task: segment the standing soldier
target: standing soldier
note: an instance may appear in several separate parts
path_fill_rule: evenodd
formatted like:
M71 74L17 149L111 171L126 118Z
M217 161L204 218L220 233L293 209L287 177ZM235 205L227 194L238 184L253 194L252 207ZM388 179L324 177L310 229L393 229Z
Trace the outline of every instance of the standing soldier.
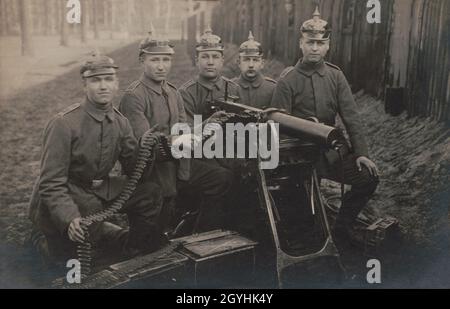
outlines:
M198 142L199 137L189 134L178 136L170 136L172 126L177 123L185 123L187 120L182 98L176 88L166 80L171 68L174 51L168 40L156 39L152 30L149 37L142 41L139 48L139 59L144 71L140 78L131 84L125 92L120 104L120 110L129 120L137 138L141 137L146 130L157 125L157 130L168 137L172 142L172 147L181 142L184 146ZM198 226L199 230L208 230L218 227L218 219L214 212L219 202L227 192L231 183L229 172L221 167L212 167L198 160L180 159L179 161L169 160L158 163L147 177L161 186L165 202L158 219L162 226L167 229L177 190L186 190L200 193L204 199L203 204L205 205Z
M201 37L199 42L196 47L196 63L199 70L199 76L194 80L190 80L180 87L180 93L184 101L184 105L189 122L193 125L193 119L194 115L202 115L204 119L211 115L211 111L210 107L215 99L222 98L227 95L229 99L237 99L239 96L239 85L221 75L224 62L224 47L219 36L212 34L212 29L208 28Z
M86 97L83 103L72 105L52 119L45 129L40 175L34 189L30 204L30 217L35 229L46 236L38 238L38 249L50 263L76 257L76 243L85 241L85 234L81 226L81 218L101 211L108 207L121 192L127 180L126 176L112 176L111 172L118 159L126 175L130 175L134 167L137 143L128 120L113 106L112 102L118 90L117 67L111 58L96 53L80 68ZM130 226L130 232L108 222L95 224L89 229L90 239L95 245L111 244L120 248L124 248L126 252L146 251L156 249L161 243L162 235L151 221L154 211L162 201L155 184L141 184L136 190L123 209L128 215Z
M345 155L341 166L337 159L337 155L333 150L326 153L322 164L319 169L323 177L339 182L343 182L352 186L351 190L345 194L342 208L337 218L335 226L335 235L342 238L348 238L348 230L354 222L358 214L364 207L378 186L378 173L376 165L369 159L368 150L360 117L349 85L341 70L336 66L323 60L329 49L331 30L327 22L321 19L317 8L311 19L303 23L301 31L300 47L304 55L294 67L284 73L283 77L279 80L272 99L272 107L284 109L289 113L300 118L315 117L321 122L334 127L337 114L341 117L346 128L353 148L351 152ZM341 176L341 167L343 171Z
M241 103L254 107L262 109L270 106L271 101L276 84L275 80L264 76L261 72L264 67L263 51L260 43L255 40L250 30L248 40L241 44L239 50L239 58L237 62L241 72L240 76L232 80L240 86L239 93Z

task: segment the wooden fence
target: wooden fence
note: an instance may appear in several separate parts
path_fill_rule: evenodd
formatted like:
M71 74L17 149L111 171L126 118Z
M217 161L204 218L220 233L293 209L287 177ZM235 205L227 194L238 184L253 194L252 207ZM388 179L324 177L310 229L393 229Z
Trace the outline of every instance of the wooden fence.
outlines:
M385 99L386 111L397 114L406 109L411 116L426 116L450 124L450 67L449 60L450 38L450 0L381 0L381 23L368 24L366 17L370 9L365 0L222 0L213 12L212 25L214 32L222 36L224 41L239 44L247 39L248 31L252 30L257 40L261 41L267 56L280 60L287 65L293 65L301 55L298 44L300 27L303 22L311 17L316 5L318 5L323 18L329 21L333 27L332 40L328 60L340 66L350 81L355 91L362 89L371 94Z

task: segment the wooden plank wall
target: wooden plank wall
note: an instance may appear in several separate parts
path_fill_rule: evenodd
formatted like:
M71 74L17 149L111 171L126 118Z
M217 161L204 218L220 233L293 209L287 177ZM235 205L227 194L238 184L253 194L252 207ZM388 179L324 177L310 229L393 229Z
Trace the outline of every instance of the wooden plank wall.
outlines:
M445 0L414 0L411 9L412 19L410 31L409 57L408 59L406 89L407 89L407 110L413 115L429 116L440 121L450 122L450 66L449 62L450 38L450 26L449 22L450 14L450 2Z
M411 116L419 115L433 118L450 124L450 72L449 56L450 42L450 0L381 0L381 24L369 24L366 19L367 12L366 1L356 0L292 0L293 8L291 15L286 12L285 3L290 1L274 0L222 0L213 13L213 29L224 41L239 44L246 40L249 30L253 31L256 39L262 43L267 57L277 59L288 65L293 65L301 55L298 44L300 27L303 22L310 18L316 5L319 5L322 17L331 23L333 29L331 46L327 60L340 66L348 78L355 91L362 89L371 94L380 97L384 96L387 88L401 88L404 92L404 106Z

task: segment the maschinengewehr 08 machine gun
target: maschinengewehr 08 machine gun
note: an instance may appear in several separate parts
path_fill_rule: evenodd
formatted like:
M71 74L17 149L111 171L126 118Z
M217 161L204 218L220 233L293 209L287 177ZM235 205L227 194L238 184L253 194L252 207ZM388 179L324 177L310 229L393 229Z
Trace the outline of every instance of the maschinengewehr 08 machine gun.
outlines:
M322 124L314 121L314 119L308 120L303 119L287 114L280 110L276 109L268 109L264 110L218 98L211 107L212 112L221 110L230 114L229 118L238 119L244 123L254 122L255 123L265 122L270 120L280 125L281 132L292 137L296 137L323 147L330 148L334 148L339 147L339 142L343 140L343 136L339 130L333 127Z
M264 170L258 167L256 172L257 190L261 205L267 212L277 253L277 268L278 282L280 287L284 286L283 276L291 273L294 265L306 264L315 259L334 261L334 267L337 271L344 270L340 261L339 254L331 235L330 226L327 215L327 211L333 220L337 214L335 204L328 206L322 195L320 188L320 181L317 174L316 167L324 151L335 150L342 161L346 142L341 130L319 123L316 118L306 119L297 118L277 109L269 109L263 110L223 99L218 99L211 106L212 112L221 110L229 114L229 118L224 117L225 122L235 121L247 123L251 122L258 123L270 121L279 124L278 136L281 136L279 147L280 162L277 168L273 170ZM310 239L317 239L317 234L321 234L319 244L311 247L306 252L301 250L296 253L284 246L280 238L283 226L280 214L286 200L290 203L298 203L301 208L310 210L309 214L319 229L312 232ZM366 222L359 219L357 223L363 235L356 238L367 254L371 255L377 250L384 239L399 224L395 218L378 218L373 222ZM341 184L341 203L342 203L345 185ZM303 195L299 202L292 195ZM309 224L303 221L294 223L293 225ZM309 242L305 237L302 245ZM304 230L296 234L307 234ZM287 192L283 198L283 190ZM295 239L290 241L295 244ZM290 217L289 213L284 217Z
M275 134L291 137L280 141L280 165L273 171L265 171L259 167L255 172L257 181L257 190L261 206L266 210L269 220L274 243L276 248L276 262L279 287L285 286L284 275L288 273L292 266L301 264L319 258L333 259L336 270L343 270L338 251L332 239L330 226L327 219L325 207L319 186L319 182L315 166L320 157L321 151L331 149L339 150L342 145L344 138L340 131L333 127L318 123L314 119L308 120L295 117L276 109L269 109L263 110L224 100L216 100L212 106L213 111L221 110L230 114L229 119L225 116L224 121L230 120L248 123L250 122L259 123L270 121L279 124L280 131ZM304 202L311 211L314 220L320 227L322 243L311 252L304 254L295 254L284 246L280 236L281 220L279 212L280 208L274 195L281 191L286 183L294 183L297 187L302 189L305 197ZM302 176L295 180L282 170L287 165L297 165L297 172ZM288 166L288 170L292 171L292 166ZM304 209L306 205L301 205Z

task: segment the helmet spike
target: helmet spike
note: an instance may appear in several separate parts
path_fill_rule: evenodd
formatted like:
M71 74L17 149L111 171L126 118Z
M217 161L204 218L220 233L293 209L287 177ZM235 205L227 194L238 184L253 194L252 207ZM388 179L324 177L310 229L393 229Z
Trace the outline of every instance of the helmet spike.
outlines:
M255 40L255 39L251 30L249 32L248 40L244 42L240 45L239 51L240 55L255 56L262 56L262 51L261 44Z
M91 55L93 57L98 57L102 54L101 53L98 47L97 46L92 50Z
M211 28L211 26L209 23L204 31L204 34L212 34L213 32Z
M313 16L317 16L320 17L321 15L319 11L319 9L317 5L313 14Z
M302 36L307 38L312 39L323 41L330 39L331 31L331 25L326 21L322 19L319 9L317 5L313 14L313 18L304 22L300 29Z
M251 29L249 32L248 40L254 40L255 39L253 35Z
M155 30L154 26L152 22L150 22L150 29L148 33L150 37L151 36L155 34Z

